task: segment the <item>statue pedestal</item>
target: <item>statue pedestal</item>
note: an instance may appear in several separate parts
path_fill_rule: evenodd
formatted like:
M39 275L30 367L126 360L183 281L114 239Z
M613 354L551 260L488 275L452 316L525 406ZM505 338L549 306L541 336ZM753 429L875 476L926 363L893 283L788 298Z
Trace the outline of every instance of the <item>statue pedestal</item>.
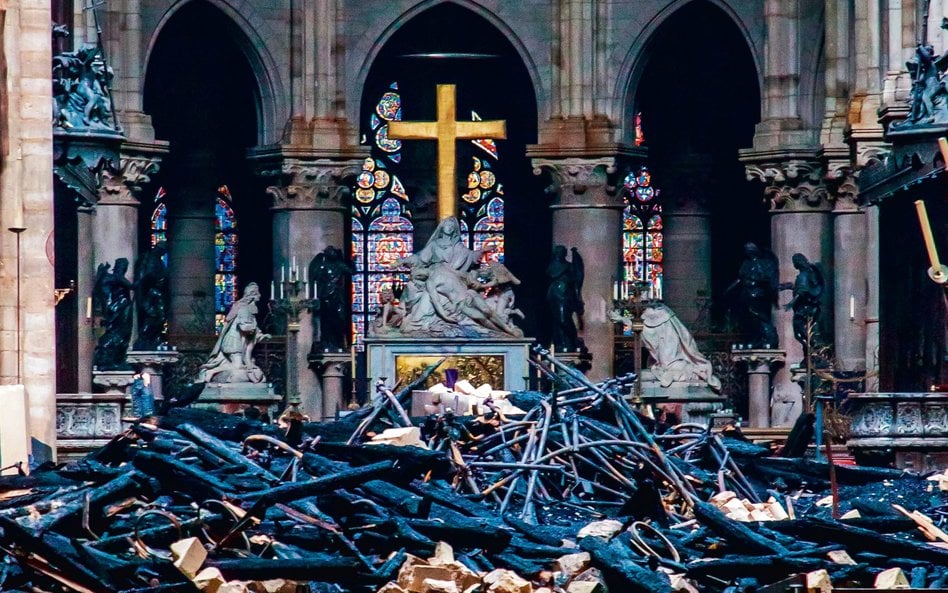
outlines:
M705 381L679 381L673 382L667 387L663 387L651 371L646 369L642 371L641 380L642 396L646 398L662 398L658 401L660 406L681 406L680 417L682 423L694 423L706 425L710 422L712 414L723 409L726 402L726 397L714 392Z
M246 408L250 406L257 407L262 412L273 414L282 401L282 396L274 393L273 388L266 383L212 383L207 383L194 406L213 409L229 414L241 413Z
M127 394L129 386L132 384L135 371L129 370L117 370L107 371L93 370L93 384L101 389L105 394L112 395L123 395Z
M424 368L444 357L448 358L439 368L435 375L435 382L443 380L444 369L459 368L459 378L468 380L476 387L484 383L490 383L493 388L512 391L525 389L525 380L529 375L528 366L529 349L533 342L531 338L505 338L501 337L477 339L463 338L425 338L421 337L387 338L370 337L365 340L368 364L368 384L373 385L382 377L390 384L401 378L403 386L415 378Z
M742 350L732 349L731 354L732 361L748 363L749 405L748 421L751 428L766 428L770 426L770 394L771 378L774 364L785 362L786 354L784 350L764 349L752 349Z
M157 351L129 351L126 357L126 361L134 367L140 373L147 373L150 377L150 386L156 400L163 399L163 367L176 363L180 358L179 352L172 350L159 350Z
M302 404L302 411L314 421L335 419L338 410L342 410L345 399L344 384L347 366L351 365L351 354L347 352L322 352L309 358L310 368L321 378L322 401L310 401L304 396Z

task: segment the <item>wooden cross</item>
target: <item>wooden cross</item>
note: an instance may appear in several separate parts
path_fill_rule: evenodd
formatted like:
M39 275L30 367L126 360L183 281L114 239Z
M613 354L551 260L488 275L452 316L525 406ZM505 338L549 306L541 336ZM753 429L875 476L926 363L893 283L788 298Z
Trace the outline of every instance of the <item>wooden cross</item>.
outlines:
M483 121L456 121L456 86L452 84L438 84L437 89L437 120L429 122L421 121L393 121L389 123L388 137L396 139L411 140L436 140L438 147L438 220L457 215L457 181L456 144L457 140L486 138L497 139L506 139L506 128L504 120Z

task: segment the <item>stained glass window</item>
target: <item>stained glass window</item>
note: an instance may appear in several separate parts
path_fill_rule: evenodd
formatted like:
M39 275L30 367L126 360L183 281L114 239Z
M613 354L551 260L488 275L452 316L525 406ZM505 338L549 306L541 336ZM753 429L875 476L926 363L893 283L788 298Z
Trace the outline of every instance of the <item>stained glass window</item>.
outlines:
M355 272L352 278L352 320L353 343L361 350L367 326L379 309L382 289L408 282L406 270L391 269L392 264L413 252L413 230L408 194L393 169L401 160L401 141L388 138L388 122L402 119L401 100L396 82L380 98L370 118L372 145L371 156L364 160L362 170L356 178L351 220L351 257Z
M154 200L155 204L151 217L150 244L152 248L161 243L166 243L167 239L168 219L168 209L165 200L166 193L163 187L160 187L156 193ZM166 266L168 263L168 254L166 252L162 257Z
M651 287L651 294L660 299L662 294L663 276L663 234L662 209L658 199L659 191L652 186L650 173L647 167L643 166L631 173L624 180L624 198L625 202L622 239L623 281L647 281Z
M461 212L460 212L462 236L470 248L485 250L482 261L504 261L504 190L488 160L474 156L472 169L468 175L466 185L466 192L462 194ZM498 158L497 148L492 140L475 140L471 142L483 150L494 159Z
M216 202L216 231L215 238L216 260L215 289L215 320L218 334L223 326L226 314L237 297L237 268L238 238L236 217L230 202L230 192L226 185L218 189L218 194Z

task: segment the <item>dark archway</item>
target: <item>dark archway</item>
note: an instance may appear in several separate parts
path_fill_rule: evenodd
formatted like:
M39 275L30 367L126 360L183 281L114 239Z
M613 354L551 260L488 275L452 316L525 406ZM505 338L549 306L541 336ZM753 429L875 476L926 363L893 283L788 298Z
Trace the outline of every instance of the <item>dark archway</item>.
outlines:
M742 245L750 240L765 246L770 242L769 214L758 189L746 181L744 169L738 158L738 150L752 145L755 125L760 119L760 98L759 79L751 52L740 30L728 15L710 2L699 0L684 6L661 25L647 49L649 57L636 92L636 111L643 113L643 126L656 186L665 188L666 212L673 214L677 208L693 208L695 199L710 212L711 251L710 257L712 320L723 322L725 289L735 277L742 257ZM675 245L666 245L666 251L675 249Z
M752 145L756 122L760 120L759 75L747 40L729 15L708 0L696 0L679 9L660 25L643 51L647 58L634 90L635 104L628 118L640 112L654 185L662 190L664 233L664 300L692 330L703 352L710 356L739 412L746 409L746 386L725 362L731 342L739 340L733 333L729 307L736 300L727 293L743 258L743 244L752 241L766 247L770 242L770 218L758 188L748 184L738 150Z
M507 121L507 140L497 142L500 158L491 165L504 186L506 240L505 263L523 282L517 289L517 300L521 308L530 313L522 325L528 335L536 335L545 283L542 262L547 261L551 236L550 213L540 185L525 154L525 145L537 142L537 101L529 73L516 49L501 31L480 15L454 3L443 3L425 11L410 20L389 38L373 63L363 89L360 114L361 131L371 141L370 119L379 97L395 82L399 84L404 120L434 120L436 84L441 83L457 85L458 118L468 119L473 110L483 119L503 119ZM415 223L416 245L426 240L435 226L436 150L434 142L411 141L404 144L402 161L398 173L411 197ZM464 194L471 156L483 156L468 142L458 142L458 185Z
M160 186L166 190L170 221L169 238L170 242L198 240L201 248L194 258L208 258L203 246L213 245L213 237L194 237L194 226L175 228L175 214L185 212L213 216L218 187L227 186L236 216L239 234L237 277L241 287L252 280L264 285L270 278L271 225L258 222L270 221L263 181L254 175L246 156L247 149L255 145L259 135L260 91L247 57L242 50L243 33L228 16L208 2L197 0L179 9L162 28L151 52L146 74L144 92L144 110L151 115L157 138L170 141L170 150L146 195L151 198ZM141 210L141 240L143 250L149 247L150 218L154 204L144 200ZM190 287L195 298L213 296L213 270L204 288ZM172 322L172 331L192 333L185 324ZM177 278L172 252L172 282L184 283L183 278ZM202 333L194 326L194 334Z

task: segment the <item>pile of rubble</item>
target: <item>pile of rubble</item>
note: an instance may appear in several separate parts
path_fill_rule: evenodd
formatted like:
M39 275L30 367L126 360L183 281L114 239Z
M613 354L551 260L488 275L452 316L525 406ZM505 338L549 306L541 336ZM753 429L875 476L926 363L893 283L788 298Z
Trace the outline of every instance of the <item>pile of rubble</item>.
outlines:
M739 432L722 435L694 425L666 427L639 413L622 397L628 378L594 384L540 352L534 363L555 382L555 395L525 392L508 396L525 414L513 416L493 409L478 417L460 417L449 412L413 419L406 411L414 384L396 393L383 388L373 404L335 423L305 423L290 413L281 427L198 410L176 410L164 417L144 419L82 461L0 481L0 590L99 593L127 591L445 593L612 593L691 591L755 591L777 583L812 588L893 586L942 587L948 584L947 475L928 480L893 470L829 465L798 458L783 458L741 439Z

